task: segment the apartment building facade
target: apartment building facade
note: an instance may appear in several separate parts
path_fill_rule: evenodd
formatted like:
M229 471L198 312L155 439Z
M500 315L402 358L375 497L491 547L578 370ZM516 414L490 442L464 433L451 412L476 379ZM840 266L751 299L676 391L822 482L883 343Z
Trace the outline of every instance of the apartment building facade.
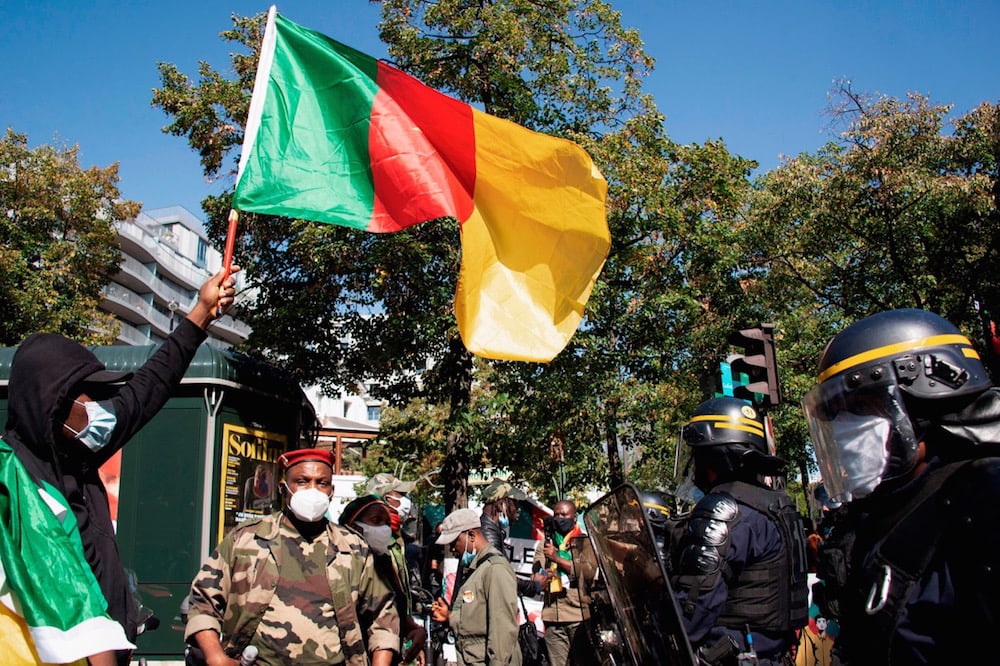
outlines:
M222 267L222 254L210 247L201 222L194 214L180 206L166 208L143 211L135 218L117 224L122 260L120 271L105 288L100 308L116 316L121 325L116 344L147 345L161 343L195 304L200 286ZM209 344L226 349L245 340L250 334L250 327L229 315L225 315L209 327ZM237 274L237 291L243 290L243 278Z
M118 318L120 329L115 343L122 345L148 345L161 343L195 304L199 287L222 267L222 254L210 246L201 219L181 206L144 210L134 219L117 223L118 237L122 255L121 269L105 289L100 308ZM345 489L355 481L368 444L378 433L381 402L371 399L363 389L360 395L344 391L335 396L322 395L317 387L303 387L321 424L318 446L334 451L337 462L337 474L344 477ZM226 314L208 328L208 344L226 350L246 340L252 330L247 324ZM236 274L238 298L247 298L243 274Z

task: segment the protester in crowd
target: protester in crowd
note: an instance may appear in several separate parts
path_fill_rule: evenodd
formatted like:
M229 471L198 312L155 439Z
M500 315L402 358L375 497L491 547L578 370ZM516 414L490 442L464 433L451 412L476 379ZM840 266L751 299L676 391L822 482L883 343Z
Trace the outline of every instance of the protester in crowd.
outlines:
M682 430L683 441L691 448L695 485L705 493L683 523L671 580L689 639L703 661L712 664L734 663L740 658L762 664L783 664L796 642L796 632L808 622L808 599L805 536L798 511L786 493L768 488L761 479L782 474L785 463L770 454L765 439L765 424L760 414L748 403L733 397L720 397L700 404Z
M527 494L505 481L495 479L484 489L482 497L483 507L480 517L483 534L491 544L510 561L508 542L510 526L519 520L520 512L518 501L528 500ZM531 578L517 577L518 595L536 597L542 590L541 584L547 579L544 575L537 575Z
M399 536L404 522L409 518L412 511L412 501L409 495L415 487L416 481L403 481L388 473L377 473L367 483L365 489L365 495L379 495L394 511L392 518L391 527L394 534Z
M390 523L390 517L392 510L384 500L377 495L364 495L351 501L342 512L339 521L341 525L352 527L363 535L374 554L376 570L393 590L397 613L400 617L402 641L399 652L401 656L396 658L393 663L416 663L423 666L424 658L422 650L427 639L426 630L408 612L402 577L406 574L397 569L389 553L389 547L393 538Z
M411 517L412 509L412 501L409 495L417 484L413 481L403 481L388 473L377 473L366 484L365 494L381 497L390 508L390 525L393 537L388 551L394 566L402 582L402 593L405 600L406 615L411 616L415 610L411 586L414 578L407 560L407 540L403 533L404 527L415 522Z
M118 552L106 489L99 476L99 468L118 451L162 408L180 381L201 342L206 338L205 328L234 301L234 278L219 273L202 284L194 307L148 361L134 373L108 371L90 350L58 334L36 333L24 340L14 354L10 371L8 418L3 438L34 481L63 496L73 512L86 559L107 602L109 615L122 625L130 642L137 634L137 614ZM129 652L120 650L117 661L128 664Z
M834 500L845 502L820 551L819 573L824 584L827 603L822 615L837 618L841 630L833 651L844 664L967 664L996 662L996 649L991 640L1000 614L1000 465L1000 390L994 387L971 341L951 323L934 313L913 309L884 311L860 320L833 337L820 357L818 381L802 403L826 489Z
M389 666L400 647L400 619L395 607L392 590L377 573L371 548L360 535L326 519L332 487L333 457L329 450L301 449L282 454L277 461L284 478L280 490L287 504L282 511L237 525L210 556L192 583L185 638L200 649L207 664L235 664L247 645L256 647L261 664L368 664L375 666Z
M591 580L596 574L596 562L585 563L574 561L571 553L572 539L587 538L579 523L575 503L565 498L553 506L552 529L536 549L533 569L536 573L544 572L548 573L544 587L544 601L541 615L545 630L544 639L550 665L563 666L574 662L570 656L582 623L590 618L589 599L581 589L581 580Z
M436 542L448 546L453 554L461 559L461 566L468 568L459 588L454 591L451 606L441 597L432 604L432 618L438 622L449 622L455 636L458 665L519 666L522 660L518 642L518 606L515 574L508 560L492 546L483 535L479 515L472 509L459 509L450 513L441 523L442 531Z

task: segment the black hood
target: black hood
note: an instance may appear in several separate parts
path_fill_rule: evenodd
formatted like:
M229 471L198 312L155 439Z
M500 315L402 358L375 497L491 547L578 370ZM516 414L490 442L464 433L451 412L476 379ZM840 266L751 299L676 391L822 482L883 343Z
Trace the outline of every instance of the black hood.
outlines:
M84 381L96 373L106 373L105 367L90 350L60 335L48 333L30 335L20 346L13 356L8 387L9 391L7 431L15 433L22 444L43 459L51 459L54 442L54 420L59 409L66 406L66 401L80 392Z

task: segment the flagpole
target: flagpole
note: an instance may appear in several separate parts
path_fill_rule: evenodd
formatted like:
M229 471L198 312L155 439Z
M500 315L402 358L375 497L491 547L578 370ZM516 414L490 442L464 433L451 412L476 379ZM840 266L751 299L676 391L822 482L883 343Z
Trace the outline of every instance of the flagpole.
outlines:
M275 26L276 6L272 5L268 11L251 101L247 122L245 126L244 140L237 170L235 192L241 178L246 160L250 153L260 125L260 118L266 93L268 74L272 63L275 44ZM230 276L232 265L238 221L238 211L231 207L228 222L228 227L223 262L223 283ZM217 318L222 316L222 311L220 307L216 314Z

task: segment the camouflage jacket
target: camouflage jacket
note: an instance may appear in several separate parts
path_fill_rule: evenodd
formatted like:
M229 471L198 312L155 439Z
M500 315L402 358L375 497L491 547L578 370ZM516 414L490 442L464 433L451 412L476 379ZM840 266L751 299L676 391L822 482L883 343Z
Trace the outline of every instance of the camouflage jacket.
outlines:
M232 656L238 655L252 640L262 617L269 609L277 587L282 549L278 540L282 529L283 514L279 512L243 523L231 531L203 565L191 586L189 617L184 636L189 640L197 632L210 629L220 633L225 651ZM354 666L367 664L366 643L368 652L384 649L397 651L400 643L399 620L391 590L376 573L373 559L365 541L356 534L331 522L326 529L331 550L327 555L327 576L339 631L340 650L346 662ZM300 646L296 644L296 637L289 637L289 659Z

